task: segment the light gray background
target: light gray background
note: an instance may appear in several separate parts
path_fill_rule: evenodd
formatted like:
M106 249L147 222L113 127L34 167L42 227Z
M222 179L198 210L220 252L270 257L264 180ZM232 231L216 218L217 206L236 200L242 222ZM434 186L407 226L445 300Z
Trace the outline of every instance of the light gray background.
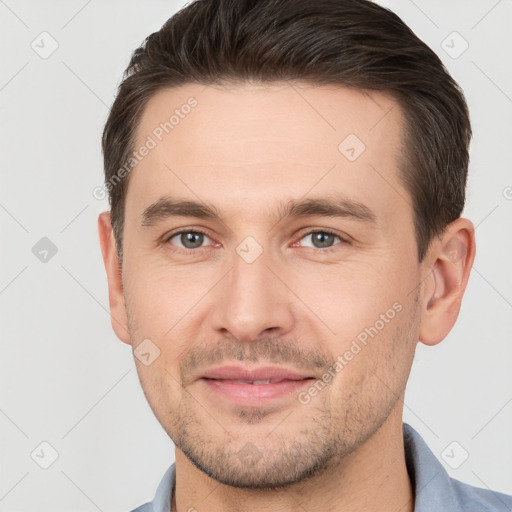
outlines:
M93 198L92 189L102 184L101 131L117 86L132 50L150 33L158 29L185 2L156 0L146 1L66 0L56 1L0 0L0 135L1 153L0 222L1 229L0 272L1 343L0 376L0 511L125 511L151 498L164 471L173 460L173 446L153 416L141 391L129 347L117 340L110 326L106 280L97 239L96 218L108 203ZM396 0L387 2L440 56L466 93L474 129L466 215L477 225L478 253L458 323L446 340L434 348L419 346L405 402L405 419L419 431L453 476L475 485L512 493L512 236L512 155L510 133L512 114L512 78L510 62L512 7L511 0L461 2ZM39 260L31 250L42 237L48 237L59 251L45 263ZM55 52L44 60L31 46L32 42L39 52L50 51L53 38L59 44ZM48 442L59 456L47 470L39 466L51 462L52 449L40 442ZM456 469L450 468L463 461L466 451L470 456ZM455 59L464 47L464 39L470 47Z

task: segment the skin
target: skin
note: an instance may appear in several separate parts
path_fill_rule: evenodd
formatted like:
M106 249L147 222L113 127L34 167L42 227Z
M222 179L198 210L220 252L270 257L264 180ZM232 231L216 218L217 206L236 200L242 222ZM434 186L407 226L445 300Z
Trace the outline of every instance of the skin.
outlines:
M118 337L134 349L147 338L161 351L149 366L135 359L141 384L155 415L176 445L177 480L172 510L247 511L291 511L296 509L331 511L413 511L414 495L405 464L402 431L403 397L417 342L433 345L445 338L456 320L475 254L473 225L465 218L456 219L432 244L424 261L418 262L411 201L399 178L397 163L404 127L400 106L387 93L299 84L243 84L208 87L192 84L158 92L147 104L138 128L135 147L141 146L157 125L193 96L199 104L132 170L126 200L122 269L118 259L108 211L99 216L99 233L107 274L113 327ZM196 377L209 368L235 362L249 368L274 364L305 372L318 380L364 329L372 326L396 303L401 309L308 403L301 403L294 392L261 406L241 407L215 393ZM289 200L324 199L338 194L368 207L376 218L372 221L322 215L278 219L279 206ZM165 196L213 204L222 220L182 216L163 217L149 226L142 226L143 211ZM367 146L357 160L349 161L337 147L352 132ZM235 249L250 235L264 251L250 264ZM181 236L170 236L180 229L205 232L201 248L185 248ZM333 230L335 237L326 236L329 247L316 245L312 231Z

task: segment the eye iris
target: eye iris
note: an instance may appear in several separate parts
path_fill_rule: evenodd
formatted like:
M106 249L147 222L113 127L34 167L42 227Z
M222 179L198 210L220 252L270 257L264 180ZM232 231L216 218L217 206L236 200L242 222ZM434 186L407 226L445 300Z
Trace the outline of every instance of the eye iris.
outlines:
M318 233L313 233L312 237L313 243L316 247L321 248L330 247L334 241L334 235L333 235L329 233L321 232L316 232Z
M201 233L191 232L182 233L180 238L182 243L184 247L191 249L199 247L202 245L204 237Z

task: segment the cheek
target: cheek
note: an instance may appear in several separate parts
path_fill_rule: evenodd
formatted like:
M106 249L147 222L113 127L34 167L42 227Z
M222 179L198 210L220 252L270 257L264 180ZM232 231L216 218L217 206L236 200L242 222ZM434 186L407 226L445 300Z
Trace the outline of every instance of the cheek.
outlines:
M390 409L403 392L411 367L417 340L419 325L418 309L414 301L409 299L408 303L395 303L391 308L383 310L383 316L367 324L354 335L343 339L338 338L333 354L339 354L337 370L339 370L332 389L333 403L352 404L350 409L365 414L370 418L379 410Z
M158 264L154 265L149 261L144 263L144 267L132 270L128 269L126 274L130 277L125 284L125 293L131 324L134 329L144 329L139 335L156 339L163 340L169 337L180 339L179 333L188 316L194 315L194 308L211 287L210 280L207 275L191 268L172 268L168 265Z
M376 262L365 262L363 258L332 265L304 265L295 268L295 272L289 274L287 281L305 307L301 308L304 314L320 325L324 325L327 332L343 341L355 337L366 328L371 326L397 302L402 303L410 287L406 282L411 278L400 274L398 268L394 268L391 261L382 257ZM394 310L389 314L394 317Z
M404 263L403 271L396 258L381 258L378 266L356 262L352 265L323 267L322 271L296 272L293 282L294 289L300 290L300 299L309 307L301 309L309 321L308 327L314 332L326 333L323 337L334 364L338 360L337 371L343 381L362 379L371 372L384 376L388 373L396 374L401 381L404 372L408 372L418 334L418 305L416 301L417 275L415 265ZM378 381L372 385L378 386Z
M173 370L166 361L163 351L159 358L154 361L151 365L146 366L138 362L136 363L138 376L146 399L156 417L162 425L167 425L172 424L173 418L172 413L178 410L182 396L181 386L179 382L179 372Z
M207 271L200 272L196 269L182 267L173 269L167 264L157 263L153 265L148 262L126 273L130 276L125 285L125 293L132 338L135 346L148 338L158 347L159 355L149 367L136 360L137 370L146 395L158 418L158 410L168 410L170 405L181 395L181 378L179 361L196 340L208 337L208 333L200 337L200 331L205 329L204 318L205 313L202 300L218 279L219 272L212 268Z

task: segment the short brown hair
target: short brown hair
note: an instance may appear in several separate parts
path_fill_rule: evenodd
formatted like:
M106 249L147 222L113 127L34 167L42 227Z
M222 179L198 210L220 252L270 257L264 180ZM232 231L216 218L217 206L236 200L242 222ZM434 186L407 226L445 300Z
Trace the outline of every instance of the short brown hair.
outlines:
M424 43L392 11L366 0L195 0L173 15L160 30L150 35L134 53L124 75L104 129L102 141L106 183L109 194L112 222L118 253L121 260L125 197L130 174L120 179L117 173L132 154L137 126L147 101L159 90L188 83L211 84L254 82L277 82L296 80L319 85L336 85L389 92L400 105L406 122L400 166L400 177L412 200L419 261L423 260L432 237L442 233L445 227L460 216L464 207L471 131L468 109L462 92L434 52Z

